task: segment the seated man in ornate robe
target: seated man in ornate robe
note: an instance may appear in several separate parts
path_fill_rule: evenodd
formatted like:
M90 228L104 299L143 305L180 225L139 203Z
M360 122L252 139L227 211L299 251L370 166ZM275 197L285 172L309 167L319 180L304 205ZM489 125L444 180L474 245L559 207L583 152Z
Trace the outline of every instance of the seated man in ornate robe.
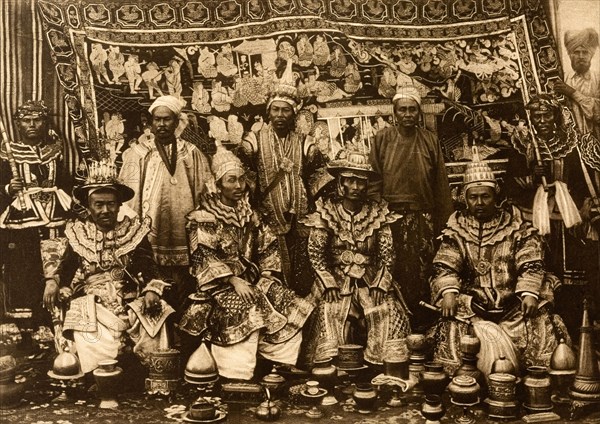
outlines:
M393 241L389 224L399 218L387 209L385 201L377 202L367 198L368 178L374 174L367 157L359 152L341 153L347 156L331 162L328 171L337 177L339 199L317 200L317 211L304 219L304 224L311 228L309 240L309 257L317 276L312 292L321 297L317 312L314 346L307 350L314 352L314 360L337 356L339 345L350 343L351 328L347 324L354 318L356 322L363 317L366 322L367 339L364 358L372 364L382 364L384 359L404 355L407 351L405 339L410 330L406 307L399 290L390 273L394 263Z
M143 219L126 217L118 223L117 218L121 204L133 196L133 190L116 182L114 167L101 163L92 167L86 184L74 190L74 197L88 209L89 217L84 221L72 221L67 224L64 238L57 238L44 245L42 253L45 278L56 281L55 288L45 299L48 308L52 307L60 292L61 297L71 297L70 306L66 313L63 325L63 336L73 341L84 373L92 372L103 359L115 359L125 345L125 336L129 337L134 343L133 352L144 361L151 352L169 347L164 321L174 310L160 298L168 284L161 280L147 235L150 230L150 218Z
M493 173L487 164L476 160L468 166L464 177L463 190L468 210L454 212L442 233L442 242L433 262L434 274L430 282L433 302L441 305L443 319L431 331L430 336L435 338L434 359L444 364L448 371L453 371L461 364L459 339L469 330L464 320L469 320L481 342L478 369L489 375L493 361L503 356L512 361L516 370L531 365L548 366L550 357L560 338L570 339L561 318L548 310L553 301L553 286L556 279L544 271L542 240L535 228L521 217L521 213L515 206L496 206L498 187ZM461 320L452 320L455 316Z
M257 361L257 353L267 360L292 366L296 364L302 339L302 328L314 306L309 300L299 297L282 283L281 264L276 236L264 225L250 207L243 168L240 160L220 145L211 163L216 183L203 198L199 207L188 215L192 274L196 277L197 291L189 297L194 301L184 314L179 326L184 331L193 336L200 336L211 342L211 350L221 376L225 378L247 380L252 378Z

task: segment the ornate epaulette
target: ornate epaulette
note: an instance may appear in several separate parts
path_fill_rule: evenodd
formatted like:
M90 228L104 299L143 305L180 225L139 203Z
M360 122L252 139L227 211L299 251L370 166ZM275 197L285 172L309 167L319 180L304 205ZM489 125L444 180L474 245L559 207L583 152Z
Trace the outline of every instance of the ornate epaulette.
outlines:
M90 220L82 221L69 221L65 228L65 234L73 251L91 263L98 261L99 255L97 251L97 243L103 240L104 234L96 228L96 224ZM115 232L115 243L117 247L115 251L115 256L120 257L134 250L149 232L151 223L151 218L147 216L142 220L138 217L130 218L126 216L123 221L119 222L113 231Z
M203 223L216 223L217 219L216 219L215 215L209 212L204 209L196 209L186 215L186 219L190 222Z
M27 145L17 142L11 142L10 147L14 158L17 163L39 164L38 163L44 164L56 159L61 156L62 150L60 143L56 143L40 146L39 155L32 146ZM5 146L3 142L0 148L0 159L8 160Z
M528 235L534 233L535 229L527 224L523 219L520 211L515 206L511 205L504 209L499 217L483 224L483 230L480 237L479 223L476 219L466 213L466 211L458 211L452 214L448 220L446 228L442 232L442 236L452 237L458 235L470 242L479 243L483 246L496 244L504 240L517 231L521 232L524 231L523 235Z

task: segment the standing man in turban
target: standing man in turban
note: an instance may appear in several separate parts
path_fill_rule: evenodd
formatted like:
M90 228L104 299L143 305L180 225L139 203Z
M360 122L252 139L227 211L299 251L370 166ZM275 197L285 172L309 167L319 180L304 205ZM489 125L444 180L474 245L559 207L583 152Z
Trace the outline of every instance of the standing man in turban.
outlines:
M307 214L309 201L306 186L306 182L312 171L316 169L318 160L318 150L315 145L295 130L295 117L301 106L297 94L297 89L293 79L291 61L288 61L287 67L268 101L267 108L269 123L261 128L257 133L251 132L242 142L246 154L252 163L251 168L257 172L258 186L258 208L263 212L268 224L279 239L284 277L286 283L300 295L308 294L313 277L300 274L311 269L306 252L307 248L308 230L298 223L298 219Z
M152 115L152 130L154 138L142 141L130 149L125 158L119 177L122 181L134 190L134 196L126 204L141 216L149 216L152 221L151 230L148 236L157 262L160 267L162 275L173 280L175 285L170 296L170 303L179 311L187 294L185 286L189 276L187 269L189 265L186 232L186 222L185 215L198 204L203 187L210 177L210 170L206 157L192 144L179 137L184 128L182 120L182 102L175 96L161 96L150 106L149 111Z
M597 31L591 27L579 31L575 30L565 31L564 42L571 62L572 72L566 74L564 82L560 81L554 84L554 89L557 93L565 95L571 100L573 112L580 131L584 134L590 132L600 139L600 77L598 72L590 69L592 59L599 45L599 37Z
M65 168L62 159L62 142L50 127L49 111L42 101L29 101L18 107L14 116L20 136L20 141L10 141L9 145L12 155L8 154L7 145L3 143L0 153L0 267L4 267L5 286L5 305L9 310L22 309L31 309L35 327L50 324L50 316L42 310L42 300L45 291L55 289L53 281L44 282L40 252L40 243L56 236L63 231L69 209L71 205L71 197L65 193L71 193L72 181ZM18 176L11 170L10 161L14 163ZM27 208L21 211L23 204Z
M370 181L370 192L373 197L387 200L390 210L400 213L402 217L391 225L397 259L393 274L394 278L402 287L403 294L413 314L412 322L414 330L427 326L430 314L418 306L419 301L429 298L427 280L429 276L429 270L434 251L433 241L443 227L452 210L452 203L447 175L440 144L435 134L418 126L421 109L421 97L415 86L402 87L392 100L397 124L379 131L371 147L370 158L371 163L378 176Z

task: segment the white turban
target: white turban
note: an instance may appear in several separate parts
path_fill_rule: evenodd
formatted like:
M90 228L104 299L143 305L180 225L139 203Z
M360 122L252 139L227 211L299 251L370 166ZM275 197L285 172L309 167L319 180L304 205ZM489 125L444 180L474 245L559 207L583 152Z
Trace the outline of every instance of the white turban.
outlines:
M588 28L581 30L570 30L565 32L564 36L564 40L565 46L570 55L577 47L582 47L589 51L593 53L599 44L599 37L597 31L592 28Z
M421 97L418 90L413 86L404 86L399 88L397 92L392 99L392 103L394 103L400 99L407 99L414 100L421 107Z
M156 99L148 109L151 114L155 108L162 106L165 106L178 116L181 114L183 107L185 103L183 102L177 97L171 95L161 96Z

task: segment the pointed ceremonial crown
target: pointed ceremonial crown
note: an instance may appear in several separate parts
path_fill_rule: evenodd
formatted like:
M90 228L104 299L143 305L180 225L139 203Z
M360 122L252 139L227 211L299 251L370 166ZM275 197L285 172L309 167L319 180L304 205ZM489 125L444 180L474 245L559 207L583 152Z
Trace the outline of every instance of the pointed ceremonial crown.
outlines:
M112 163L105 161L92 161L88 167L88 175L84 184L73 189L73 196L81 203L85 205L90 194L102 188L114 190L118 195L120 202L125 202L133 198L135 192L131 188L121 183L117 177L116 166Z

